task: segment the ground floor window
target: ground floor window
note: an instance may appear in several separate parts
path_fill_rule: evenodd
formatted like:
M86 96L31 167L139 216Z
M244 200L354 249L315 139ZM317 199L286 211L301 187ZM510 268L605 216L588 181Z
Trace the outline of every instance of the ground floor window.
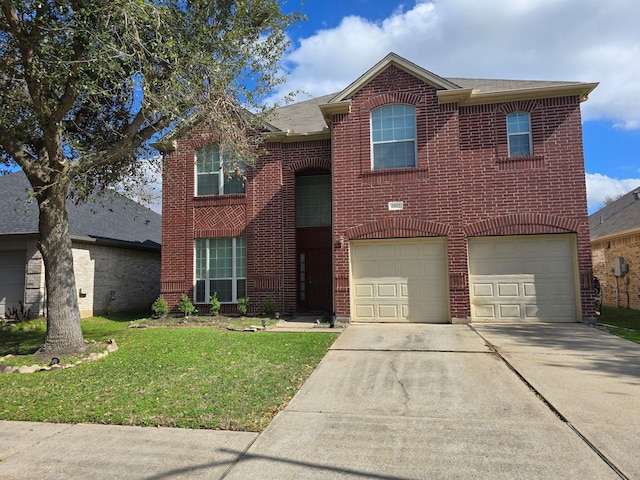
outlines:
M238 298L246 297L246 239L242 237L226 237L224 238L202 239L195 239L195 254L196 272L195 303L209 303L210 296L216 293L220 303L237 303Z

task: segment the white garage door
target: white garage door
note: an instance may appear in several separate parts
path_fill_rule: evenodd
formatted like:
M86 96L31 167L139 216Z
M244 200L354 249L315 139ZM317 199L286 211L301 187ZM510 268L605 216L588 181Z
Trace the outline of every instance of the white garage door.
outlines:
M15 251L13 252L6 252L0 253L0 316L4 316L7 308L18 308L19 301L23 301L25 284L25 261L26 253L23 251Z
M575 254L575 237L571 235L534 235L528 236L469 238L469 260L472 322L544 321L549 322L574 322L577 318Z
M413 238L405 239L350 241L351 276L351 314L353 322L412 322L445 323L449 321L449 302L446 242L444 238Z

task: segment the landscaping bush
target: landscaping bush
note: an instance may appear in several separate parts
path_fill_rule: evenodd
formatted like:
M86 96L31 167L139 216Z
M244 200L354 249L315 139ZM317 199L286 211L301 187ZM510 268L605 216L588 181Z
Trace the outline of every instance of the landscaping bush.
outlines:
M217 297L217 292L213 292L215 293L210 297L210 310L212 315L218 316L221 307L221 303Z
M184 317L187 317L195 311L195 307L187 295L183 293L180 300L177 305L178 311L182 313Z
M169 308L168 303L161 294L154 302L151 307L153 314L153 318L161 318L167 315Z
M239 314L243 316L246 315L249 309L249 297L243 297L238 299L237 308Z
M277 305L275 300L273 298L269 297L268 298L264 300L263 305L264 312L266 316L272 317L275 313L277 309Z

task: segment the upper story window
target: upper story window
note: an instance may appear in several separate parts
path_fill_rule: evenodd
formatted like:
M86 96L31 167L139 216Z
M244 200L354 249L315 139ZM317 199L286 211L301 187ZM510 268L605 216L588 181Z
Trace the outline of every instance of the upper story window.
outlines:
M531 137L531 127L530 114L521 112L507 115L507 126L509 157L531 156L532 152Z
M218 145L212 144L196 150L196 196L245 193L245 185L246 181L243 173L246 167L243 161L239 160L235 161L231 161L220 154L220 150Z
M371 113L372 163L372 170L416 167L416 129L415 106L400 104L391 104L374 109Z

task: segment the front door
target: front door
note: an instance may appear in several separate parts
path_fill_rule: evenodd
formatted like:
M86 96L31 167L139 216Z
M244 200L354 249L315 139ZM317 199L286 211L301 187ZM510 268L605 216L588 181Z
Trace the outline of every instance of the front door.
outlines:
M320 311L327 312L331 311L332 301L332 281L331 277L332 265L331 248L326 246L331 244L331 227L308 227L297 229L298 255L298 306L301 311Z
M298 288L297 289L298 310L302 312L332 312L332 249L331 226L331 176L325 172L309 172L296 176L296 227Z

